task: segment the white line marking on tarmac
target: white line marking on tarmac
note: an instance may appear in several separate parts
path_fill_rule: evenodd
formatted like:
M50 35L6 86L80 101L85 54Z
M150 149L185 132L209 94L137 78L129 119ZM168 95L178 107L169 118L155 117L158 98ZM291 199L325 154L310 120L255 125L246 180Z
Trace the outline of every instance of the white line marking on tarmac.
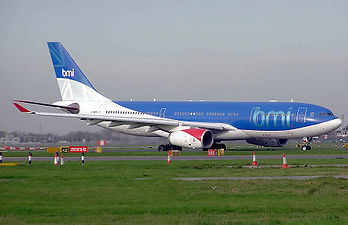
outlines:
M281 176L261 177L197 177L177 178L171 178L174 180L191 181L195 181L214 180L276 180L280 179L297 180L305 180L317 178L328 177L340 178L344 179L348 179L348 175L336 175L332 176Z
M309 168L322 167L340 167L338 168L348 167L348 164L320 164L322 165L317 164L319 165L288 165L289 168L301 168L305 167ZM260 166L241 166L241 168L280 168L283 166L281 165L264 165ZM240 168L240 166L225 166L228 168Z

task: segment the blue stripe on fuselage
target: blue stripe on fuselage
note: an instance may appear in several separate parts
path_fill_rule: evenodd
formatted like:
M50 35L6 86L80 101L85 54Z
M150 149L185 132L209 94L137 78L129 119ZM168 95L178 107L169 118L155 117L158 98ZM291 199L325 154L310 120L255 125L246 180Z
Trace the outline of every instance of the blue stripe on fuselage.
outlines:
M331 111L323 107L311 104L286 102L193 102L189 101L185 102L177 101L156 101L152 102L146 101L115 101L115 103L130 109L142 112L177 120L186 121L221 123L229 124L239 129L246 130L252 130L275 131L287 130L299 128L317 124L337 118Z

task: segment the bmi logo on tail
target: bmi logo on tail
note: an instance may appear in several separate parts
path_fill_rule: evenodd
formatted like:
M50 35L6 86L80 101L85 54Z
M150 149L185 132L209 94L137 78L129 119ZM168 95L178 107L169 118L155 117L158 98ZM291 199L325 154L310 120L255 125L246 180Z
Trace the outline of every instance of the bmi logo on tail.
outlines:
M64 70L62 67L62 76L65 77L74 77L74 69L70 70Z

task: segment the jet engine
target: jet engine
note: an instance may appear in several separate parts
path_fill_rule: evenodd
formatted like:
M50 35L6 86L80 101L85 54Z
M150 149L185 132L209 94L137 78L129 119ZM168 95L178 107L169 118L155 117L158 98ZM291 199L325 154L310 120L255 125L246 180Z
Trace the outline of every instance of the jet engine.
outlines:
M207 148L211 147L214 141L213 134L210 130L202 129L184 129L186 130L177 131L170 134L168 138L171 144L188 148Z
M268 147L281 147L285 146L288 142L288 139L277 139L259 138L249 138L251 139L246 139L246 142L252 144Z

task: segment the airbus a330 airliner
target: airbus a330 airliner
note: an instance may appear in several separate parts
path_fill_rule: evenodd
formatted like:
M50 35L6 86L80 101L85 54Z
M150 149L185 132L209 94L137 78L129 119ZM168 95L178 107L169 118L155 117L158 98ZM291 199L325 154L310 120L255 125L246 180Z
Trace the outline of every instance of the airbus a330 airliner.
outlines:
M133 135L167 138L170 144L159 145L158 150L182 149L182 147L195 149L222 148L227 149L222 142L236 140L244 140L252 144L271 147L280 147L285 146L289 139L302 138L309 140L313 137L330 132L338 128L342 123L341 119L336 116L328 109L317 105L294 102L236 102L174 101L113 101L100 94L92 85L65 49L60 42L47 42L55 72L62 100L51 104L30 101L14 100L13 104L22 112L35 115L71 118L75 118L86 121L88 125L95 125L115 131ZM20 103L26 103L58 108L65 112L57 113L31 111L23 107ZM310 145L303 145L303 150L309 149Z

